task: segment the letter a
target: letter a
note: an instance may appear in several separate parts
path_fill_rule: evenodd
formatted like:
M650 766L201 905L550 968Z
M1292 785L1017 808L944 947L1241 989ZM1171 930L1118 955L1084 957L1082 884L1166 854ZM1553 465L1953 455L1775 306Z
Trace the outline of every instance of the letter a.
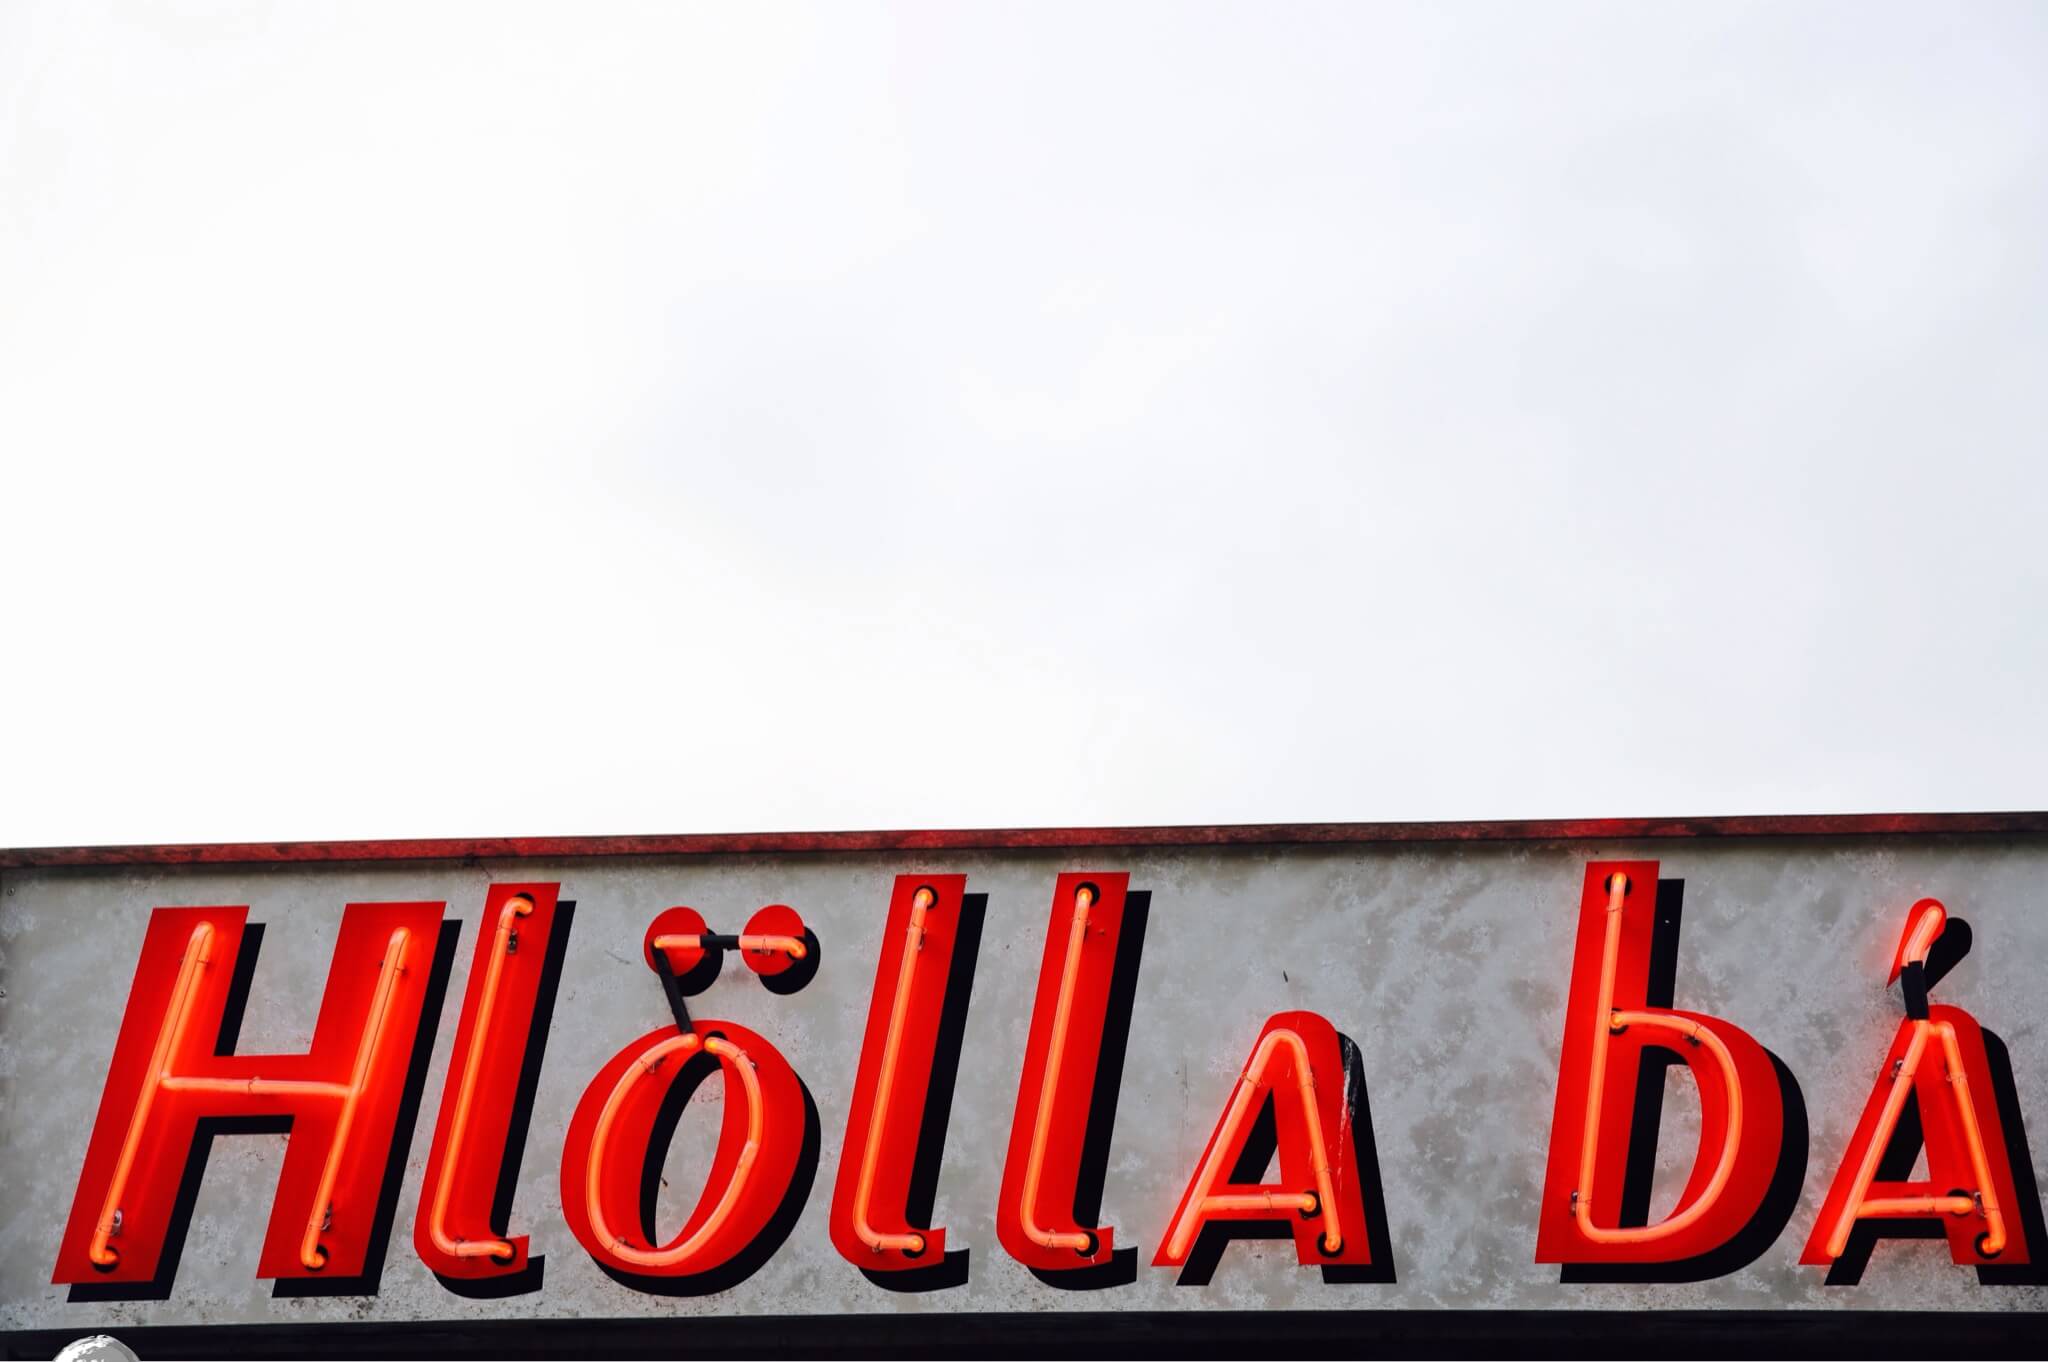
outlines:
M1185 1265L1201 1228L1212 1221L1281 1220L1290 1229L1301 1265L1363 1266L1371 1264L1366 1206L1360 1182L1347 1071L1339 1036L1327 1019L1306 1011L1277 1014L1267 1021L1166 1233L1154 1266ZM1241 1185L1231 1181L1262 1112L1271 1105L1281 1180L1278 1185ZM1274 1151L1260 1148L1251 1160L1263 1165Z
M2029 1263L2025 1235L2013 1232L2013 1217L2019 1202L1981 1028L1966 1010L1927 1004L1926 960L1947 922L1946 908L1934 899L1922 899L1911 909L1890 978L1904 977L1907 1017L1900 1025L1801 1258L1804 1264L1829 1265L1843 1257L1856 1224L1866 1219L1905 1218L1938 1220L1947 1238L1953 1263L1962 1265ZM1879 1175L1909 1099L1916 1099L1930 1176L1922 1182L1884 1180Z

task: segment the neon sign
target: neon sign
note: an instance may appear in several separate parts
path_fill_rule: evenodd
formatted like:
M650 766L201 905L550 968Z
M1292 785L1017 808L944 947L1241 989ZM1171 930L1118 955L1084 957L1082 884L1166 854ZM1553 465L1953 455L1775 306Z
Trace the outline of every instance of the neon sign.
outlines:
M1388 1219L1367 1096L1376 1018L1368 1008L1255 1012L1216 999L1242 1061L1227 1082L1183 1066L1195 1126L1175 1166L1178 1200L1101 1213L1120 1135L1160 1114L1117 1110L1152 896L1124 870L1051 873L1048 916L1023 939L1038 958L1027 1026L964 1051L988 898L963 873L898 873L855 955L868 992L857 1060L844 1076L821 1072L795 1019L828 945L796 905L671 907L644 924L628 1007L641 1033L594 1068L560 1133L560 1221L593 1264L635 1291L692 1295L728 1290L773 1256L807 1201L821 1150L815 1083L847 1082L826 1227L835 1261L896 1292L960 1286L977 1226L934 1223L939 1172L970 1161L1000 1178L978 1228L1037 1280L1065 1290L1115 1290L1149 1270L1186 1287L1250 1267L1227 1246L1245 1235L1290 1239L1293 1263L1336 1283L1394 1281L1402 1228ZM180 1194L214 1134L262 1129L287 1135L258 1272L292 1292L375 1292L388 1216L458 940L443 902L349 903L342 914L310 1048L300 1054L241 1054L236 1035L259 933L246 907L157 907L148 919L52 1275L56 1284L166 1291ZM1683 1281L1726 1273L1731 1253L1764 1251L1786 1223L1770 1210L1807 1158L1804 1116L1787 1065L1765 1048L1775 1018L1681 1010L1675 897L1655 860L1585 863L1577 904L1555 904L1561 1031L1540 1201L1524 1209L1537 1263L1559 1265L1567 1280ZM1937 1226L1956 1265L2009 1269L2040 1261L2038 1206L2020 1154L2025 1134L1982 1028L1967 1010L1929 1001L1965 936L1941 902L1923 898L1908 910L1887 982L1900 984L1904 1011L1799 1258L1849 1282L1888 1226ZM419 1259L451 1292L506 1296L543 1287L530 1239L541 1208L514 1203L574 907L557 881L486 888L423 1166L411 1243ZM1643 1185L1661 1107L1661 1070L1677 1067L1698 1091L1699 1137L1675 1206L1652 1217ZM717 1122L693 1206L678 1225L657 1225L653 1184L679 1122ZM963 1073L1010 1093L1007 1146L948 1147L954 1088ZM744 984L767 1005L747 1024L708 1015ZM717 1104L687 1100L714 1082ZM1924 1143L1928 1174L1910 1176Z

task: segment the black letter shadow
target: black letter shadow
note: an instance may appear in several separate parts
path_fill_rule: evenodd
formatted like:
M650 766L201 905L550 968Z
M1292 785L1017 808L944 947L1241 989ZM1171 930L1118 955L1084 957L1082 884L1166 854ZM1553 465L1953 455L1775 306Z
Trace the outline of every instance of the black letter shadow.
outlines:
M1346 1264L1322 1265L1322 1280L1329 1284L1371 1283L1390 1284L1397 1281L1374 1131L1372 1124L1361 1049L1351 1037L1340 1032L1339 1038L1345 1065L1345 1083L1354 1143L1354 1170L1359 1181L1365 1216L1370 1263L1356 1265Z
M2001 1037L1980 1025L2018 1204L2014 1211L2019 1223L2015 1228L2031 1260L2026 1264L1993 1264L1976 1268L1981 1285L2048 1285L2048 1231L2044 1231L2042 1207L2013 1073L2009 1049Z

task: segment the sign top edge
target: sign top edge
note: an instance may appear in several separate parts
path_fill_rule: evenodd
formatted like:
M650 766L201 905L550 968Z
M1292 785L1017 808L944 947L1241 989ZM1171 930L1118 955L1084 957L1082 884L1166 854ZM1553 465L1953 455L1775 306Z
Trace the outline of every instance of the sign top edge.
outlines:
M459 861L918 851L964 851L1156 847L1171 848L1635 840L1639 839L1873 837L1912 835L2023 835L2048 833L2048 812L1891 813L1407 822L1294 823L1053 828L962 829L390 839L86 846L0 849L0 869L142 865L259 865L402 861Z

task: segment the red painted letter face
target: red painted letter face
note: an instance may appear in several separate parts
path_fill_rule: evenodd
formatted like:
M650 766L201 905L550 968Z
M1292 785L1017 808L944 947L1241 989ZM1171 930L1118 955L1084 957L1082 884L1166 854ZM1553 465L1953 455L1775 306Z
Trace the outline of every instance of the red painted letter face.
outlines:
M498 884L488 891L433 1142L428 1158L415 1227L415 1249L424 1263L443 1278L469 1279L514 1276L527 1269L527 1236L507 1237L506 1226L492 1221L530 1043L544 1044L532 1031L556 923L558 884Z
M257 1271L265 1278L362 1276L423 1007L434 968L442 904L350 904L343 917L310 1051L301 1055L224 1055L218 1052L248 908L158 908L147 931L53 1281L147 1283L156 1279L163 1257L181 1182L202 1119L271 1118L291 1131Z
M1846 1256L1855 1227L1865 1220L1908 1219L1937 1221L1946 1236L1953 1262L1960 1265L2026 1265L2031 1257L2021 1226L2016 1186L1983 1032L1973 1016L1959 1008L1926 1004L1926 958L1947 924L1946 910L1929 898L1913 906L1894 966L1893 979L1905 974L1907 1016L1894 1037L1801 1259L1803 1264L1832 1265ZM1908 1103L1916 1104L1929 1173L1924 1181L1907 1181L1915 1151L1910 1147L1892 1148ZM1885 1168L1889 1152L1897 1168Z
M1074 1208L1125 909L1128 874L1074 873L1058 877L997 1212L997 1233L1004 1248L1016 1261L1043 1271L1064 1271L1111 1262L1113 1230L1076 1225Z
M865 1270L890 1272L930 1267L944 1259L945 1230L911 1225L906 1211L928 1103L947 1103L951 1094L929 1091L949 983L953 976L966 878L961 875L898 876L888 915L830 1217L831 1240L843 1257Z
M1155 1266L1177 1267L1187 1263L1202 1226L1215 1222L1282 1219L1289 1226L1301 1264L1362 1267L1371 1263L1366 1204L1357 1160L1347 1067L1339 1035L1325 1018L1310 1012L1288 1012L1271 1017L1262 1030L1155 1257ZM1233 1182L1256 1125L1270 1105L1281 1180L1276 1185ZM1263 1168L1273 1151L1261 1148L1250 1161Z
M1536 1262L1575 1264L1643 1264L1683 1262L1721 1248L1739 1235L1763 1205L1783 1143L1783 1095L1769 1054L1745 1031L1717 1017L1647 1005L1650 959L1655 930L1658 862L1595 862L1587 868L1567 1012L1543 1203L1540 1212ZM1699 1091L1702 1119L1701 1145L1676 1209L1659 1223L1623 1226L1620 1214L1642 1055L1648 1046L1663 1049L1683 1060Z

